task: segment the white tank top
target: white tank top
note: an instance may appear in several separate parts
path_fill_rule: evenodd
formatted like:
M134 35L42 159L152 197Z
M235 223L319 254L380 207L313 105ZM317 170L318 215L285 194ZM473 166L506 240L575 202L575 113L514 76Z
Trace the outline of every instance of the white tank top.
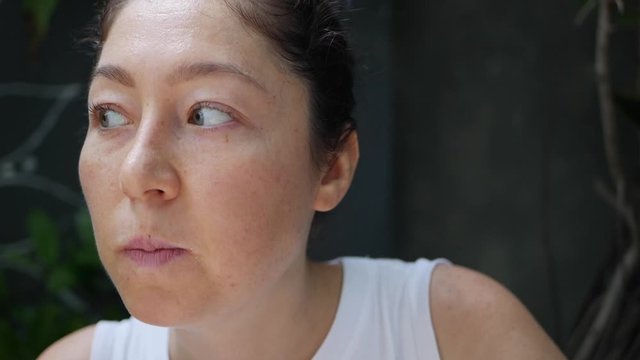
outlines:
M364 359L371 360L440 360L430 312L429 297L429 287L432 271L437 264L448 262L440 259L433 261L422 259L412 263L386 259L343 258L339 260L343 265L343 280L342 291L335 319L327 336L312 360ZM96 327L91 354L91 360L169 360L169 329L145 324L134 318L118 322L101 320Z

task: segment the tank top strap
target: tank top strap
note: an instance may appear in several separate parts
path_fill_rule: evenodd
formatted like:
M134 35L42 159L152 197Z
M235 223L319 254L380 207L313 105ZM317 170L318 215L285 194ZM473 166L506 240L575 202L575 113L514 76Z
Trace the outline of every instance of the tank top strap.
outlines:
M366 320L364 308L366 305L363 300L362 294L368 294L373 292L374 283L369 270L365 267L359 266L360 258L345 257L331 261L334 263L340 263L343 268L343 275L341 291L338 306L334 320L327 336L314 356L312 360L327 360L340 358L339 353L345 359L356 350L357 342L348 340L358 335L354 330L362 327L361 323Z
M410 324L405 324L404 328L412 328L414 342L414 346L418 354L430 354L435 359L440 359L439 352L435 330L432 319L430 299L431 280L434 269L441 264L451 264L447 259L437 259L433 260L419 259L414 263L415 269L412 276L408 279L407 287L409 295L408 300L410 310L408 314L413 319ZM404 319L408 319L405 315Z
M342 291L336 315L332 327L313 360L346 359L361 359L375 360L392 359L415 360L439 360L439 355L436 337L431 318L429 299L429 291L432 273L437 265L449 263L446 259L431 260L421 259L415 262L406 262L390 259L343 258L338 260L343 266L343 278Z

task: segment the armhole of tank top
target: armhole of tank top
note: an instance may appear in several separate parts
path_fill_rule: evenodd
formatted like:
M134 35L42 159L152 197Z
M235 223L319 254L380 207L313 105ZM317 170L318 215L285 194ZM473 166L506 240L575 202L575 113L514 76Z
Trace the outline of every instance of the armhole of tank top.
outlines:
M421 358L426 355L426 359L441 359L438 344L436 331L432 320L431 297L430 299L431 290L432 276L436 267L443 264L448 265L452 263L446 259L439 258L434 260L428 260L424 259L418 260L419 272L417 279L418 283L416 284L418 292L415 317L417 319L422 319L422 321L416 321L416 338L417 342L416 347Z
M371 281L370 274L366 273L366 268L362 266L361 259L353 257L343 257L332 261L329 263L341 263L343 267L343 276L341 293L337 309L334 320L328 333L323 342L312 358L312 360L317 360L350 358L358 339L353 336L360 325L362 319L364 306L361 301L367 292L370 291Z
M99 321L96 325L91 347L90 360L108 360L113 359L113 354L118 327L120 323L116 321Z

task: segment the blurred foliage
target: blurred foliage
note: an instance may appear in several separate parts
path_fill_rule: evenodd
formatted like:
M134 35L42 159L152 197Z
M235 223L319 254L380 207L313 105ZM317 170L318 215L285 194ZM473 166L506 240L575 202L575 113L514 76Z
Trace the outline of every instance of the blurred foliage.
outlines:
M29 214L27 221L28 239L15 243L5 244L0 247L0 337L0 359L33 359L54 341L79 328L103 318L118 319L125 317L126 313L110 281L104 271L98 257L92 233L90 219L86 209L68 217L66 225L57 223L45 212L36 209Z
M44 38L48 32L51 18L58 4L58 0L22 0L23 12L28 25L28 29L30 34L30 40L32 48L36 48Z
M621 28L629 28L633 29L637 28L640 22L640 13L637 9L635 10L630 9L630 2L627 0L611 0L611 2L615 4L616 11L616 15L612 20L615 25ZM579 5L580 9L577 14L575 23L582 24L584 20L593 14L595 14L598 2L597 0L579 0Z
M637 27L640 22L640 13L638 12L633 12L627 11L623 13L618 17L618 25L629 28L633 28Z

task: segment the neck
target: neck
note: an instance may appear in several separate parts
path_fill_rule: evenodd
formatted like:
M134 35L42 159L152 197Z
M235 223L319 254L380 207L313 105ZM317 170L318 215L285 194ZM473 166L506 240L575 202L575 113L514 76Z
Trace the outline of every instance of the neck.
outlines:
M278 282L268 289L266 294L259 296L242 308L232 314L191 327L172 329L170 345L171 360L224 359L280 359L284 358L301 359L310 359L321 345L333 322L339 301L342 276L342 269L338 266L316 263L304 259L286 272Z

